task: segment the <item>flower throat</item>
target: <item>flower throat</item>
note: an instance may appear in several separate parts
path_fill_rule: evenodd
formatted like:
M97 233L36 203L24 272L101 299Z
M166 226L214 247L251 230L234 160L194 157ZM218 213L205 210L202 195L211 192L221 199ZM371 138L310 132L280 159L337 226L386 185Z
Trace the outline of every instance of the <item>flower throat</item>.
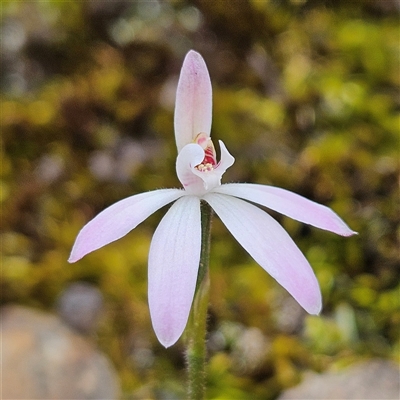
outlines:
M207 172L212 171L217 164L215 148L211 139L206 133L202 132L195 137L194 142L203 148L205 152L205 156L202 162L195 167L198 170L202 172Z

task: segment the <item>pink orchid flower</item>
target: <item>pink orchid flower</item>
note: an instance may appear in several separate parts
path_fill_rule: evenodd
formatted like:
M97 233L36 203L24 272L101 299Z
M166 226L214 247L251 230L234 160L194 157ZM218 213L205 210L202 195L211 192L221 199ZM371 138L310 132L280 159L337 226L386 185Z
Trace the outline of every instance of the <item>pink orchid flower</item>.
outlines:
M135 195L122 200L110 206L85 225L78 235L68 262L75 262L87 254L124 236L161 207L174 202L158 226L151 241L148 262L148 299L152 323L159 341L166 347L173 345L180 337L186 325L194 296L199 265L201 244L201 224L200 201L204 200L210 205L228 229L254 260L284 287L309 314L318 314L321 309L321 294L317 280L308 262L291 238L275 219L249 201L274 210L294 219L343 236L355 234L332 210L284 189L266 185L229 183L221 185L221 178L227 168L233 165L234 159L220 140L221 160L217 161L214 147L210 137L212 114L212 89L207 67L201 55L194 51L189 51L183 63L177 89L174 120L177 149L176 172L184 189L163 189Z

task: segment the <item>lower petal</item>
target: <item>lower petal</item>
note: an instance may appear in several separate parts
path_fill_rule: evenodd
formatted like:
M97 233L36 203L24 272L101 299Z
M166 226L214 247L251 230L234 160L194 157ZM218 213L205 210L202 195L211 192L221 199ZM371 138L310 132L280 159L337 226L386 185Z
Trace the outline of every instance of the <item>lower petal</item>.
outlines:
M155 232L150 246L148 276L148 294L151 317L155 332L160 342L166 347L173 345L179 338L186 326L194 295L200 258L201 238L200 200L193 196L185 196L172 205L170 209L161 221Z
M272 217L257 207L234 197L213 193L204 196L204 200L208 202L232 234L257 263L262 267L286 289L298 302L309 314L319 314L322 304L321 295L318 282L307 260L287 233Z

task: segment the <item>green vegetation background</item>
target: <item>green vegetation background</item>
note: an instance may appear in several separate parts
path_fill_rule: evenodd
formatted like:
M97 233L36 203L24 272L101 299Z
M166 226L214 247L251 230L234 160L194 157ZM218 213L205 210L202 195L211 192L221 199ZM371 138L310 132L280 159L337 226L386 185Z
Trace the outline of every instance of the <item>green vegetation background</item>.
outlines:
M157 398L183 394L184 365L182 341L167 351L158 343L152 329L147 306L147 255L152 233L165 210L158 212L122 239L72 265L66 262L77 231L90 219L113 202L130 195L162 187L179 187L174 168L176 153L173 134L173 111L176 83L184 55L192 48L200 52L208 65L214 89L213 138L223 140L237 161L225 176L225 181L243 181L280 186L332 207L360 235L348 239L308 227L275 214L311 262L323 291L324 309L320 317L306 316L284 291L245 253L216 218L213 224L209 353L209 398L273 399L285 388L297 383L305 370L325 371L371 357L399 358L399 268L398 237L399 109L398 4L395 0L317 1L129 1L114 1L39 2L7 1L2 4L2 153L1 176L2 301L52 310L60 293L73 281L88 281L100 289L106 301L99 328L91 338L109 356L119 372L126 398Z

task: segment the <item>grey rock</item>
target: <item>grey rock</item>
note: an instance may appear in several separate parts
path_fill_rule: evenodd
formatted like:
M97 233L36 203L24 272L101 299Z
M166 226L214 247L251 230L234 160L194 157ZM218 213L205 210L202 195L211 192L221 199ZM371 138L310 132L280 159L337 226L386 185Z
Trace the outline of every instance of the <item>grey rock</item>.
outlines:
M345 400L350 399L365 400L369 399L384 400L398 400L400 397L400 378L399 369L397 365L389 361L380 359L376 359L367 361L357 364L338 372L328 372L321 374L312 374L306 377L301 384L284 392L277 400L311 400L315 399L322 400L326 399Z
M106 357L94 348L92 344L74 332L55 316L50 314L20 306L11 305L1 308L2 353L1 357L2 383L2 399L80 399L112 400L118 398L119 392L119 385L116 372Z
M70 326L82 333L90 334L96 330L103 307L104 303L102 293L94 286L85 282L76 282L68 286L61 294L56 305L58 313L63 320Z
M306 313L302 307L296 302L292 296L282 293L275 298L276 305L274 305L273 310L277 310L274 313L275 324L278 329L283 332L290 334L297 332L301 330Z

